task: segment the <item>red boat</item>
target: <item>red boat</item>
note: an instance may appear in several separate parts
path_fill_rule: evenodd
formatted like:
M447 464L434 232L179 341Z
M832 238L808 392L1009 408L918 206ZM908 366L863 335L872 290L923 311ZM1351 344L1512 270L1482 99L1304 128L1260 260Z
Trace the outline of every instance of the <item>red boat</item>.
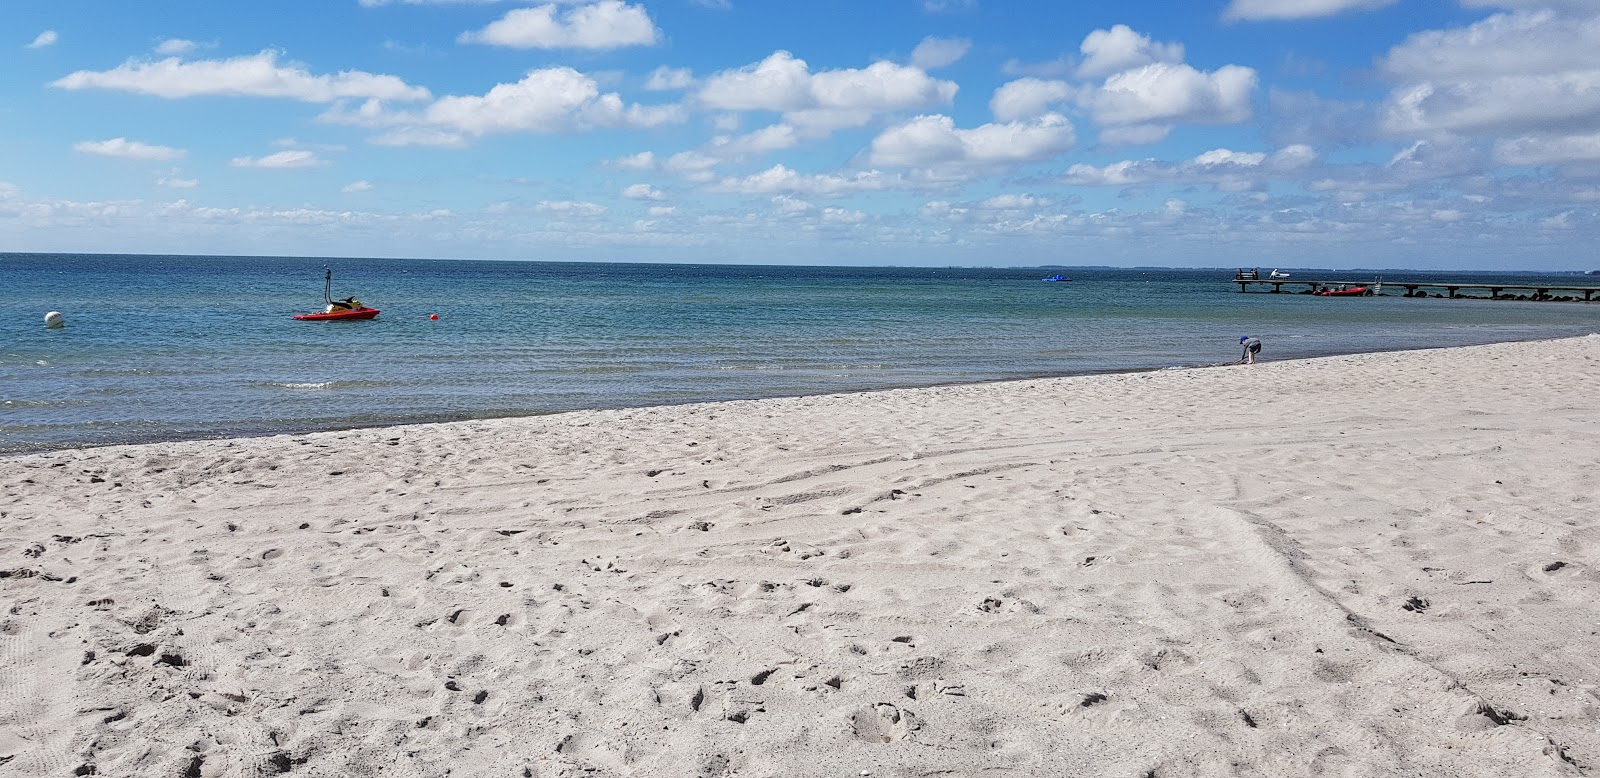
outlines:
M377 316L381 311L363 306L359 308L328 311L321 313L315 313L297 314L292 317L296 320L316 321L339 320L360 320L371 319Z
M1368 289L1364 286L1340 286L1323 290L1317 293L1322 296L1364 296L1368 294Z
M381 312L377 309L367 307L353 297L348 297L341 300L332 300L331 295L331 269L327 269L325 279L325 308L322 312L295 314L292 319L307 321L364 320L373 319Z

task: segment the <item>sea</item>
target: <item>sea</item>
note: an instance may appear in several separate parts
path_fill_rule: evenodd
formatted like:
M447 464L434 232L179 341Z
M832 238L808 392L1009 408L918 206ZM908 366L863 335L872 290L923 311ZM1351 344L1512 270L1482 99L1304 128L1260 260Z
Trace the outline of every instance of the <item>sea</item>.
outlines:
M0 254L0 455L138 442L266 435L412 423L1116 372L1192 368L1236 361L1241 335L1259 336L1267 360L1555 338L1600 332L1600 304L1400 297L1394 281L1600 284L1583 276L1295 270L1295 277L1387 282L1384 296L1341 298L1240 292L1233 269L868 267L132 255ZM304 322L290 316L323 308L325 272L331 270L333 298L353 296L383 312L371 321ZM63 314L64 328L44 327L49 310ZM1041 282L1058 273L1070 281Z

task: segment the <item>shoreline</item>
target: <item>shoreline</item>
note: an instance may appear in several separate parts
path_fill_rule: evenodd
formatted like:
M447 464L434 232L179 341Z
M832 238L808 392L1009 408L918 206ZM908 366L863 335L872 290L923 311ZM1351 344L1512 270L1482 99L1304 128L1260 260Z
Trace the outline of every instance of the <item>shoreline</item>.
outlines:
M220 430L213 434L183 432L132 437L114 442L54 444L0 452L0 461L10 458L56 452L122 446L155 445L199 441L238 440L384 429L410 426L530 418L586 412L678 407L723 402L743 402L876 393L880 392L1019 382L1204 369L1229 366L1237 363L1225 362L1085 371L901 386L890 386L816 393L781 394L721 399L694 400L650 405L620 405L541 411L513 411L488 415L467 413L372 423L351 423L340 421L279 427L253 426ZM1463 346L1428 346L1380 351L1340 352L1261 360L1264 364L1360 355L1428 351L1509 343L1525 343L1588 337L1574 336L1537 337Z
M1600 529L1591 482L1600 461L1600 412L1589 391L1600 378L1600 334L1575 338L1271 362L1235 370L1172 370L615 410L296 435L68 450L14 457L0 481L4 666L29 668L0 700L0 759L23 773L250 775L275 772L527 775L919 775L937 771L1039 774L1407 774L1575 776L1600 762L1600 639L1591 628L1600 594Z

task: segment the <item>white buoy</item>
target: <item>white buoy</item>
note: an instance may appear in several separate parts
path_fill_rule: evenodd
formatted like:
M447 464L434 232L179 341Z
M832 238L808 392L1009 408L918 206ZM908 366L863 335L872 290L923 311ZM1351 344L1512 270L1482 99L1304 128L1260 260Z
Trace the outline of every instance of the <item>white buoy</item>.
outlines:
M44 322L46 327L54 329L65 327L65 320L63 315L57 311L51 311L44 315Z

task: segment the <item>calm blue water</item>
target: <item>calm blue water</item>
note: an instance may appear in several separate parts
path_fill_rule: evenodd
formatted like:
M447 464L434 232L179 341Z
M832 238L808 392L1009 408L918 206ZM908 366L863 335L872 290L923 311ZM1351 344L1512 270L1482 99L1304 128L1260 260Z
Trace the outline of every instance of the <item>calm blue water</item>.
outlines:
M302 431L398 423L1199 365L1236 360L1240 334L1260 335L1269 359L1545 338L1600 332L1600 305L1388 297L1333 299L1299 295L1239 294L1228 270L1066 269L1071 283L1040 283L1057 270L860 268L11 254L0 259L0 453L100 444ZM353 294L384 313L372 322L310 323L291 320L290 314L321 309L324 265L333 267L335 298ZM65 313L67 328L48 331L41 322L49 309ZM1562 275L1545 279L1568 284L1600 280ZM1470 282L1471 275L1433 275Z

